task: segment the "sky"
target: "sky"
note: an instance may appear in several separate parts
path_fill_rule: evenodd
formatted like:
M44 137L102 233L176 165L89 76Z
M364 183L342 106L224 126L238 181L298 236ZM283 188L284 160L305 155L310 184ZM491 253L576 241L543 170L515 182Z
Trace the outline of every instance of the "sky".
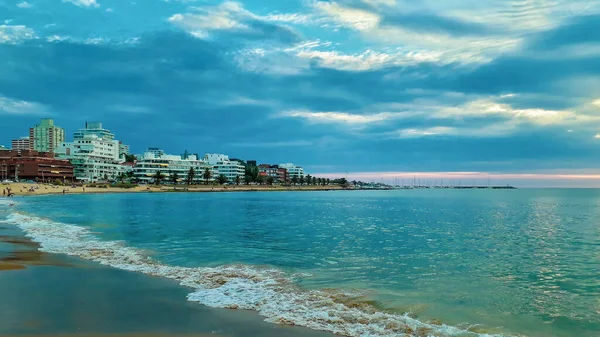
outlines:
M87 121L100 121L137 154L154 145L170 153L225 153L233 157L268 163L292 162L304 166L309 173L369 180L408 178L420 171L424 179L450 179L458 175L487 182L489 175L495 182L537 186L600 186L600 1L574 0L263 0L237 1L181 0L0 0L0 143L9 146L11 139L28 135L28 128L47 116L66 129L68 139Z

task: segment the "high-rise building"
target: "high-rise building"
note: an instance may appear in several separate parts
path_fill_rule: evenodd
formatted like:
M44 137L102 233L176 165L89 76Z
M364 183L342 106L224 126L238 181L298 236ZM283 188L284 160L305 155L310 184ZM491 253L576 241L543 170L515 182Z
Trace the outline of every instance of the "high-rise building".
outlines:
M125 171L125 167L121 165L124 160L120 154L120 146L119 142L110 131L103 129L101 123L96 122L94 123L86 123L86 129L80 129L74 133L74 138L73 142L65 142L61 143L56 152L57 158L67 159L74 165L74 174L77 179L88 182L93 182L101 180L114 180Z
M53 119L43 118L39 124L31 128L30 129L30 148L39 152L49 152L53 153L57 147L65 141L65 134L64 129L54 125Z
M31 149L33 144L31 143L30 138L26 136L27 137L22 137L18 139L13 139L11 143L12 150L29 150Z

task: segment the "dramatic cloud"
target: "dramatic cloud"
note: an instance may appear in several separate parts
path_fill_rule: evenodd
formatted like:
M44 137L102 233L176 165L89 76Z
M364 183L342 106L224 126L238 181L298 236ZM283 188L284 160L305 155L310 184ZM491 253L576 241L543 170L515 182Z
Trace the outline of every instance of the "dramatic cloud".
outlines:
M318 174L352 171L410 172L414 171L507 172L539 172L543 170L584 170L592 175L600 166L600 32L600 3L580 0L522 1L486 0L477 1L395 0L311 0L299 2L262 1L157 1L152 7L129 1L70 0L56 3L36 2L6 5L0 2L0 144L20 136L42 116L50 116L70 134L88 120L100 120L137 153L149 146L161 146L168 152L222 152L238 157L272 163L293 161Z

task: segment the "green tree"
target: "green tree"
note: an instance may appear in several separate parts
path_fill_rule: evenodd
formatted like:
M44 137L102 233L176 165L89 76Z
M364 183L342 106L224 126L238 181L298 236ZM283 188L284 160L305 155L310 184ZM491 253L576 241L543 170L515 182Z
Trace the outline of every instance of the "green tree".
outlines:
M104 181L108 181L108 175L106 174L104 174L103 179Z
M186 181L187 185L189 185L193 184L195 179L196 173L193 167L190 167L190 168L187 174L187 178Z
M259 174L256 178L256 182L260 185L262 185L265 181L264 176L260 175Z
M352 184L354 187L355 188L356 188L358 183L355 179L354 181L353 179Z
M236 185L237 185L239 186L241 182L241 179L239 175L237 175L235 179L235 181Z
M330 178L326 178L326 185L330 185Z
M256 166L245 165L245 172L246 182L247 184L251 182L256 182L259 174L258 167ZM250 177L249 179L247 178Z
M156 185L160 185L165 176L164 176L160 170L158 170L153 177L154 178L154 182Z
M133 162L137 161L137 159L135 155L129 154L125 154L125 161L128 162Z
M317 178L315 177L312 178L312 183L313 185L317 185Z
M291 179L291 183L294 185L296 185L298 182L298 178L297 176L293 176Z
M228 180L226 176L222 174L220 174L217 178L217 182L221 185L225 184Z
M177 172L173 172L175 173L170 174L171 181L173 185L177 185L179 178L179 176Z
M273 185L274 181L274 178L272 176L268 176L266 182L269 185Z
M306 181L307 185L310 185L312 182L312 177L311 175L307 175L306 177Z
M345 186L348 185L348 180L347 182L346 178L341 178L338 180L338 184L341 186Z
M249 183L253 182L253 179L251 175L246 174L244 177L244 181L246 185L251 184Z
M127 171L126 173L126 177L131 180L133 178L134 178L135 175L133 171Z
M305 180L304 176L300 176L299 180L299 184L302 186L304 184Z
M205 181L205 184L208 184L208 182L211 178L211 172L209 168L206 168L203 174L203 177Z

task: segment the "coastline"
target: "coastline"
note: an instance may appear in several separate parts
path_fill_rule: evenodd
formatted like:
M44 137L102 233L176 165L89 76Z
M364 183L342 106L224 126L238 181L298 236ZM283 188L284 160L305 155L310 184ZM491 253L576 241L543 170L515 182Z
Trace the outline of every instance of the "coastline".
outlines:
M85 187L57 186L48 184L32 183L1 183L0 190L10 188L16 197L36 195L44 195L63 194L63 188L66 194L91 194L114 193L178 193L182 192L199 193L230 192L278 192L301 191L327 191L354 190L335 185L327 186L279 186L257 185L230 185L226 186L208 185L196 185L186 186L182 185L175 188L171 186L139 185L131 188L111 187L102 188L100 187ZM32 186L35 189L31 190Z

